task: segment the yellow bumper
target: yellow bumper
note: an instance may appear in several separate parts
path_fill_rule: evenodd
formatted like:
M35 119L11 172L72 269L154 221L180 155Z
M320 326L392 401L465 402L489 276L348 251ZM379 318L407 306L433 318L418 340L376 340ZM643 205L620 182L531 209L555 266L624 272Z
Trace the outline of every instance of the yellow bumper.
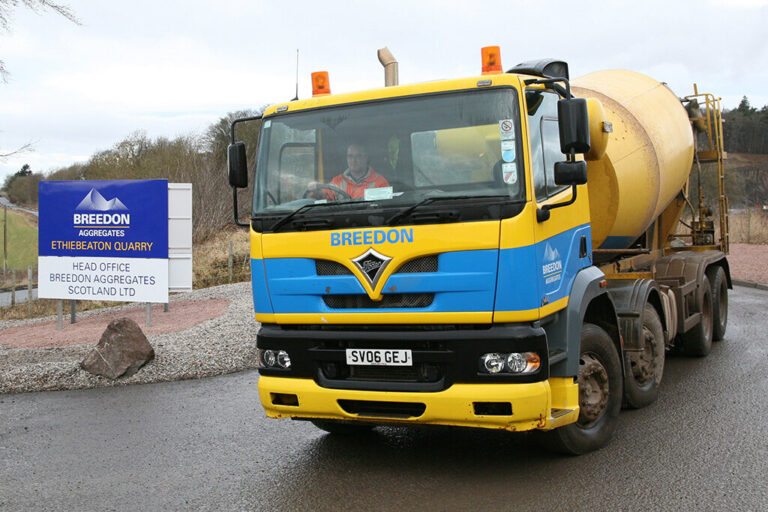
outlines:
M425 393L346 390L322 388L313 379L305 379L261 376L258 385L261 402L268 416L274 418L294 417L299 418L322 418L387 423L451 425L520 431L535 429L552 429L575 421L578 417L578 388L572 379L552 378L547 381L527 384L455 384L443 391ZM350 413L342 407L340 400L425 404L424 412L417 416L408 418ZM511 404L512 415L475 415L474 402L507 402ZM286 395L295 395L299 405L280 405L293 400L285 400Z

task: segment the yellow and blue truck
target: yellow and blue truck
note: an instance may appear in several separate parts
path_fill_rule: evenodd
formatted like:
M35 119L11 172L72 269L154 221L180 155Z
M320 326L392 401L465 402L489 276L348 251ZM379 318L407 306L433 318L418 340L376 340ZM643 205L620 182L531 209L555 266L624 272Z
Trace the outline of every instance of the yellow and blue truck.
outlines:
M611 439L621 407L642 407L657 399L667 351L703 356L725 334L730 277L727 259L727 200L723 192L720 100L706 93L678 99L665 85L639 73L615 69L570 79L567 63L551 59L523 63L503 73L497 46L483 49L483 72L478 76L331 95L328 73L313 73L313 97L274 105L263 111L256 167L249 174L244 144L235 140L235 120L228 155L236 222L250 228L251 266L260 373L258 390L268 417L307 420L332 433L351 433L383 424L464 426L517 431L538 430L551 447L574 455L599 448ZM717 162L720 181L720 226L717 230L711 209L692 205L689 177L703 162ZM251 221L237 219L237 189L247 186L251 173L254 189ZM352 157L366 161L357 173Z

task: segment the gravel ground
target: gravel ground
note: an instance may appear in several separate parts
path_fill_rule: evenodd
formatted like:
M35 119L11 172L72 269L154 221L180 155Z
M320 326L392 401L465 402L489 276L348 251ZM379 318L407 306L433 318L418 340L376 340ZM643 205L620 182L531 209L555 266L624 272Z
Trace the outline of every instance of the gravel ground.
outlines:
M732 279L748 281L765 285L768 285L768 245L748 244L730 244L728 259L730 267L731 275Z
M234 372L255 367L255 336L258 325L253 316L253 307L250 283L246 282L192 291L172 297L171 311L175 310L172 302L196 300L203 309L206 303L213 307L221 304L221 300L207 299L226 299L230 302L223 314L181 330L156 334L145 332L157 356L132 377L114 380L92 375L78 366L98 340L98 336L87 344L38 348L20 348L0 345L0 393L89 388L199 378ZM8 328L29 324L49 324L56 317L26 321L0 321L0 344ZM105 315L129 308L125 307L79 313L78 319ZM108 320L101 321L103 331ZM159 316L154 313L153 320ZM143 322L138 323L144 329Z

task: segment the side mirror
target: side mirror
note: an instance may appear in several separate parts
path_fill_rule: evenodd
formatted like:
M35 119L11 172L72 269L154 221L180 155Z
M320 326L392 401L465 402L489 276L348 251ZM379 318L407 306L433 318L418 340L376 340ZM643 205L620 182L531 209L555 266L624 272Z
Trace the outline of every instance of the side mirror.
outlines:
M232 187L239 188L246 188L248 184L247 168L246 149L244 142L236 142L228 146L228 158L229 182Z
M561 150L563 154L578 153L587 153L590 149L590 137L587 100L582 98L573 98L569 99L559 99L558 104L559 131Z
M587 183L587 165L585 161L561 161L554 164L554 180L557 185L581 185Z

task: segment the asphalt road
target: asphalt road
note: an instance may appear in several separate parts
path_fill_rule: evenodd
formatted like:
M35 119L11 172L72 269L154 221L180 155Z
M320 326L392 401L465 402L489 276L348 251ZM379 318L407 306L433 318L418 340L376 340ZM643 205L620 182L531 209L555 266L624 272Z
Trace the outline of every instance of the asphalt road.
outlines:
M605 449L580 457L560 457L537 449L529 435L455 428L379 428L370 435L341 439L326 435L308 423L265 419L256 395L257 372L248 372L204 380L89 390L0 396L0 509L101 510L133 509L306 510L768 510L768 348L766 344L768 292L738 287L731 295L731 315L725 342L716 343L706 359L669 358L659 401L643 410L622 412L616 437Z
M0 196L0 208L6 206L11 209L23 211L37 216L40 214L37 211L24 208L16 205L10 202L6 197Z

